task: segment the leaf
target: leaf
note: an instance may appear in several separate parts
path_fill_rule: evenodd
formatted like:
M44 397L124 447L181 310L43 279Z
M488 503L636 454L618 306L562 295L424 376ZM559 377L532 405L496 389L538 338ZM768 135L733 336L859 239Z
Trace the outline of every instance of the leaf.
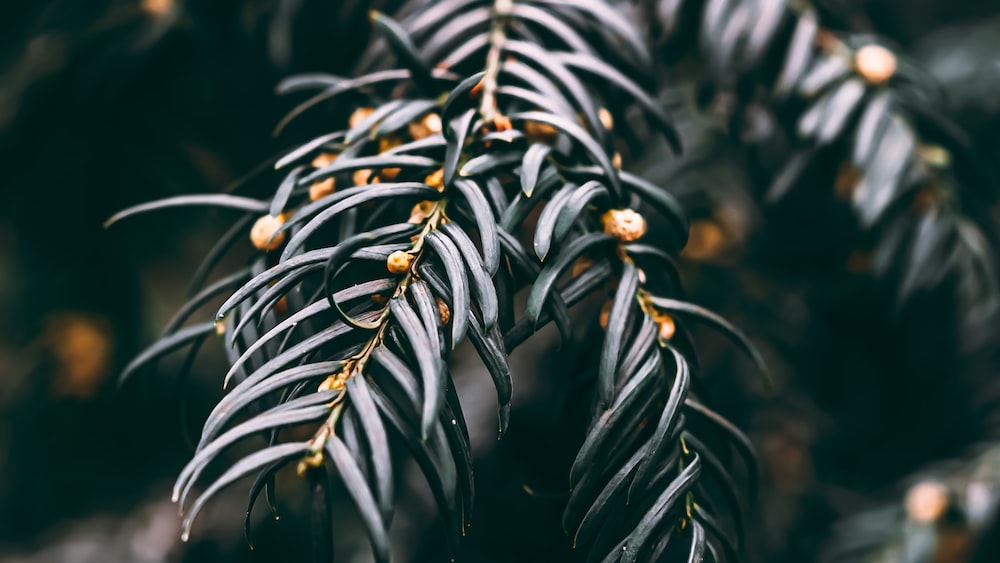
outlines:
M660 524L666 515L691 487L699 475L701 467L700 457L696 453L681 472L659 496L654 505L646 514L632 532L622 551L621 563L635 563L638 559L639 553L648 546Z
M500 227L508 232L515 231L530 216L532 212L556 187L565 185L555 167L546 167L541 173L539 179L534 188L531 197L526 196L523 192L516 192L512 202L501 212L500 221Z
M378 29L387 39L402 66L406 67L411 71L413 81L420 89L429 94L433 94L435 90L435 84L429 66L422 58L414 44L408 32L394 20L388 16L373 9L370 13L370 18Z
M510 84L501 84L498 88L497 93L498 97L510 98L514 100L556 115L561 115L568 118L574 118L574 113L567 100L558 93L554 98L549 95ZM542 75L529 66L511 61L505 61L502 66L501 76L505 77L512 74L515 70L522 74L536 75L544 80ZM525 78L518 76L519 79L526 82Z
M476 156L470 159L464 164L459 172L459 176L470 177L484 175L488 173L497 173L502 171L497 171L498 168L505 168L522 160L522 154L517 151L509 151L498 153L487 153Z
M471 119L475 116L476 110L467 107L472 101L472 90L483 78L486 72L480 71L464 79L450 92L442 105L441 114L441 119L444 124L449 124L460 117L462 117L470 111L473 113L468 117L469 123L465 126L466 130L471 123ZM443 132L446 140L451 140L455 137L446 127ZM457 114L465 108L462 116Z
M593 55L582 52L559 53L558 58L569 67L585 71L606 81L608 85L626 92L653 120L664 135L674 153L681 153L681 142L672 121L663 109L660 103L652 97L640 86L620 71L603 60Z
M315 350L341 337L353 332L353 328L342 322L336 322L330 326L312 335L270 359L257 369L250 377L254 378L258 377L262 378ZM381 311L374 311L362 315L362 321L372 320L381 315ZM223 384L224 389L228 386L236 372L232 367Z
M390 299L390 311L394 320L399 326L409 342L411 350L416 357L423 381L423 400L421 413L421 438L426 440L430 433L441 408L445 382L441 357L433 353L433 347L427 341L438 338L437 332L428 335L422 322L406 300L404 295Z
M195 295L179 308L168 322L163 330L161 337L174 333L179 328L199 309L211 300L245 282L250 274L250 268L243 268L218 280Z
M338 140L344 137L345 131L336 131L313 139L293 149L279 159L273 167L277 170L283 168L321 147Z
M298 166L290 171L283 180L276 191L272 199L268 213L274 218L284 212L287 203L294 189L297 185L298 177L306 168L305 166Z
M394 481L392 467L392 459L387 434L380 415L371 396L370 387L363 375L348 378L346 386L348 396L357 410L359 418L372 454L372 464L376 478L376 487L378 502L382 520L387 523L391 521L394 505Z
M273 132L274 137L280 135L284 128L296 118L312 108L322 103L333 99L340 95L363 88L386 82L392 82L404 80L410 77L410 71L401 69L392 69L374 72L359 77L342 81L335 84L299 104L284 116L278 123Z
M379 563L388 563L390 559L390 546L386 529L375 500L363 474L342 440L336 434L332 434L324 445L348 493L353 500L368 533L375 560Z
M554 80L574 102L577 109L582 112L584 120L596 139L602 143L607 139L607 132L604 128L598 114L598 109L593 98L589 96L585 85L557 59L553 58L547 51L532 43L514 39L508 39L504 44L505 51L520 56L536 65L542 70L552 76ZM582 133L583 129L573 124ZM594 146L601 146L596 141ZM553 122L549 124L555 126Z
M341 320L357 328L370 330L377 329L381 324L377 321L373 323L362 323L353 318L344 311L336 297L332 283L343 265L342 259L349 259L354 252L371 244L378 244L391 241L416 234L419 230L417 226L408 223L404 223L380 228L348 237L335 246L329 256L326 263L323 278L325 295L332 308L336 310Z
M593 500L589 502L590 506L580 519L579 513L583 507L577 505L589 501L590 494L580 494L585 490L581 487L574 488L562 519L563 530L567 533L574 533L574 550L580 545L580 540L590 538L598 531L594 528L603 522L612 500L621 493L630 481L637 465L642 458L647 447L643 446L636 450L630 458L612 477Z
M890 96L889 92L880 92L871 98L866 107L855 130L852 157L853 163L859 167L867 167L874 155L874 148L878 146L889 122Z
M627 46L637 61L638 66L642 68L652 67L653 61L651 56L648 52L645 39L633 22L628 19L620 9L604 2L594 2L587 0L534 0L535 3L556 6L568 5L590 16L593 20L596 27L601 30L607 30L619 42Z
M620 172L622 182L627 189L636 193L645 202L654 208L661 216L667 220L677 239L680 248L687 244L689 233L689 223L687 215L683 207L673 194L665 189L654 184L643 178L625 171Z
M410 367L393 352L383 346L375 349L371 357L375 364L382 367L409 401L408 405L418 411L422 406L421 394L416 378Z
M556 282L563 272L572 265L575 260L585 253L593 251L597 246L612 241L611 237L603 233L589 233L578 238L569 243L556 258L542 269L529 294L525 316L534 323L536 328L542 310Z
M701 563L704 559L704 554L706 542L705 533L700 523L696 520L692 520L691 525L692 533L691 548L687 559L688 563ZM718 562L718 557L714 559Z
M594 52L590 44L576 30L551 13L525 3L512 3L511 15L521 20L535 24L542 30L553 35L563 42L569 51L593 54Z
M131 376L147 365L176 350L212 333L217 329L214 322L205 322L182 329L160 339L137 356L124 368L119 378L119 385L123 384Z
M221 429L247 406L273 393L293 385L338 373L345 364L341 361L325 361L295 366L275 373L265 378L249 378L242 381L217 403L205 421L199 443L196 449L201 449L216 437Z
M398 182L400 183L372 184L364 187L363 191L354 193L338 202L325 208L294 234L286 244L279 261L284 262L289 260L305 243L312 234L342 212L351 209L368 202L383 199L417 198L434 201L441 198L441 193L421 182Z
M831 96L823 116L823 123L817 133L817 143L826 144L833 142L842 131L847 122L854 112L865 93L866 87L860 79L853 78L844 82Z
M400 107L404 106L405 102L397 99L385 103L374 109L367 115L358 120L347 132L343 144L349 146L355 145L360 141L364 140L370 137L373 129L383 121L387 117L397 111ZM348 160L354 160L356 152L349 156ZM339 159L345 159L344 153L342 153Z
M806 149L799 149L787 157L781 170L773 179L765 195L765 201L769 204L775 204L785 197L799 179L802 174L813 160L816 155L816 150L813 146Z
M216 207L260 214L266 213L269 207L268 203L258 200L245 197L226 194L201 194L179 196L162 199L130 207L115 214L104 223L105 229L124 219L140 214L174 207L203 206Z
M414 100L407 103L384 119L374 133L375 137L383 137L387 135L395 133L400 130L409 126L409 124L430 113L439 105L435 100Z
M564 203L556 221L554 235L555 240L561 241L566 237L585 209L589 205L596 199L608 197L608 191L604 185L596 181L590 181L576 189Z
M260 494L265 488L269 488L273 489L274 483L274 474L287 464L289 460L280 460L273 463L261 470L251 486L248 498L247 507L244 522L244 538L248 545L253 549L253 543L251 537L251 517L253 509ZM277 510L273 503L269 501L269 507L275 520L279 518Z
M552 196L551 200L546 204L539 216L536 224L533 245L535 254L543 263L551 247L556 222L559 213L564 207L566 202L579 186L572 184L566 184Z
M452 349L461 341L465 334L467 328L470 302L470 289L460 253L451 240L438 232L432 231L424 239L435 253L443 265L449 281L453 299L451 306L452 339L451 343Z
M642 490L648 482L649 472L658 463L665 450L667 441L674 433L681 417L681 409L690 389L691 381L689 365L683 355L670 345L666 346L673 356L676 369L668 397L664 405L655 429L648 442L649 446L638 468L629 489L630 496L633 489Z
M430 61L436 61L447 52L449 56L460 47L456 45L471 40L488 32L491 23L490 9L487 5L461 12L453 12L445 19L445 23L432 34L421 44L420 49L424 59Z
M573 463L570 473L570 483L575 484L595 460L609 440L613 440L624 431L619 425L628 416L634 414L641 401L651 399L649 389L656 384L661 365L660 359L656 354L649 357L637 374L631 378L610 406L603 411L590 430Z
M276 87L276 93L281 95L298 92L303 90L319 88L328 88L349 80L349 78L344 77L327 73L320 73L302 73L287 77L282 79Z
M484 329L488 331L496 325L499 312L499 306L495 288L489 273L486 269L474 244L466 233L452 223L445 223L440 229L451 241L466 265L476 302L482 316Z
M910 163L916 144L915 132L900 118L894 115L887 124L881 140L871 161L870 167L853 192L853 201L861 226L866 229L871 228L882 216L902 190L901 177Z
M440 166L436 160L422 156L398 154L379 154L373 156L348 158L342 156L334 160L330 164L307 175L300 180L300 185L309 185L316 181L321 181L340 173L365 169L394 168L413 168L429 170ZM370 191L374 187L382 185L389 186L394 184L370 184L362 187L366 191Z
M650 296L650 302L655 307L673 313L691 317L707 325L728 338L751 359L764 378L766 383L771 384L771 378L765 363L756 348L742 332L722 317L715 313L694 304L668 298Z
M784 98L793 91L808 68L812 59L815 39L819 29L817 13L811 8L806 8L798 17L793 34L786 52L785 60L774 88L774 94L779 100Z
M612 402L614 390L616 370L618 366L622 350L623 339L638 307L637 292L640 286L638 272L634 264L629 261L623 261L622 271L609 314L602 345L597 381L597 408L599 412Z
M467 179L456 179L453 186L461 195L469 206L473 215L482 245L483 263L490 277L494 276L500 267L500 245L497 232L498 226L489 204L477 183Z
M685 401L684 406L688 411L699 415L727 436L743 460L748 475L747 482L751 488L748 495L753 499L756 495L759 464L751 441L746 435L724 417L689 396Z
M520 174L520 179L523 192L525 196L530 198L537 182L541 168L552 149L548 145L540 143L533 143L524 154Z
M750 30L744 47L742 55L748 67L753 68L758 66L778 33L779 26L785 18L787 4L787 0L759 0L756 4L757 10L753 16L754 24Z
M195 454L182 470L173 487L172 501L178 503L182 510L188 493L209 463L215 459L224 449L250 436L276 428L301 424L319 419L329 414L329 407L322 405L292 410L283 410L259 414L225 432L217 438L199 448Z
M215 243L199 264L188 285L186 293L190 296L198 292L215 268L219 264L235 243L248 233L251 223L255 218L251 215L245 215L235 221Z
M610 160L599 144L581 128L572 122L560 116L539 112L532 111L513 114L509 116L512 121L535 121L548 124L563 132L586 150L595 164L599 166L605 175L605 179L617 201L621 201L623 194L618 172L612 165Z
M512 395L512 378L509 364L503 341L497 327L493 327L490 331L485 333L476 323L471 323L469 332L470 340L491 376L497 393L498 406L502 407L510 403Z
M223 488L231 484L237 480L264 466L305 453L308 448L308 443L288 443L266 448L253 453L240 460L224 473L199 496L188 511L182 523L182 541L188 540L194 520L207 501Z
M850 69L847 63L841 57L828 55L824 58L816 59L811 68L802 78L798 85L798 92L802 97L809 98L815 97L848 76Z
M443 480L443 470L429 448L428 443L420 441L415 434L409 430L404 419L390 401L381 392L377 386L372 386L372 397L381 412L405 444L424 475L434 498L440 508L445 524L446 534L452 554L456 549L456 531L459 531L455 516L457 508L455 504L455 483Z
M445 186L449 186L453 183L460 159L464 150L466 139L476 113L475 109L469 109L465 113L451 121L446 129L446 138L448 141L443 169L443 181ZM450 130L451 135L447 135Z

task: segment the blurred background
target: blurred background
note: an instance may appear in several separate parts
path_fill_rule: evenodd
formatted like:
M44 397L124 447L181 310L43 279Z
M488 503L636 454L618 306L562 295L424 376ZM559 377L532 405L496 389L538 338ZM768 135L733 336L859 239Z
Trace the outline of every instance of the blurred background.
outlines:
M278 522L256 514L253 551L243 538L244 487L236 487L206 511L190 544L179 543L179 522L168 488L191 452L185 441L221 394L222 354L206 350L183 387L176 376L179 358L119 389L115 377L128 360L154 339L186 294L188 281L199 260L228 225L210 212L163 212L103 230L103 220L128 205L167 196L229 189L275 154L303 139L309 127L273 138L271 129L293 102L273 94L278 79L301 70L347 73L368 39L367 11L393 2L352 0L52 0L4 3L0 9L0 425L0 562L299 561L307 553L308 524L300 509L306 498L290 478ZM766 398L741 384L751 378L747 363L709 336L702 356L706 381L733 422L750 429L764 464L764 493L755 506L751 561L815 561L841 520L879 504L898 505L914 471L947 472L957 459L1000 482L1000 463L980 456L996 436L997 347L982 348L982 357L905 356L942 317L915 317L879 351L864 345L893 329L869 321L886 296L815 269L805 272L782 265L772 243L754 234L761 217L745 188L748 181L738 158L714 152L728 216L740 229L724 231L703 221L685 256L692 301L719 310L759 342L779 377L779 393ZM487 418L478 439L479 512L466 556L469 561L552 561L569 542L558 530L559 501L524 490L559 491L572 444L559 439L569 431L549 406L557 382L538 376L519 384L511 434L498 446ZM946 86L950 112L994 164L1000 160L1000 2L993 0L828 0L830 11L848 14L893 40ZM427 533L428 509L416 493L394 522L402 561L436 560L436 536ZM337 550L367 558L357 523L345 520ZM711 128L689 121L684 136L697 140L711 135ZM963 547L940 560L965 561L975 549ZM559 359L531 363L541 375ZM267 190L273 178L264 175L251 180ZM702 202L705 196L684 191L685 201ZM536 360L538 345L518 353Z

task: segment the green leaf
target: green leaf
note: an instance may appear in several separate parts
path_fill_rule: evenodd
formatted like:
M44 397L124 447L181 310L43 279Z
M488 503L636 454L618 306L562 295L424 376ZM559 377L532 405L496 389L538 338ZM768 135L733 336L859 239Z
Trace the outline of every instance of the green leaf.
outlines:
M695 454L682 471L659 496L653 506L640 521L631 534L622 551L621 563L635 563L641 551L648 547L649 542L656 538L655 534L667 514L691 487L700 474L701 464L699 457Z
M259 414L240 424L235 426L210 442L200 447L192 458L183 468L174 485L171 500L183 508L189 493L208 464L217 458L222 451L247 437L276 428L291 426L317 420L329 414L329 407L321 405L292 410L281 410Z
M604 410L589 432L574 461L570 473L570 483L575 484L595 460L599 453L605 450L609 440L614 440L624 429L619 425L636 412L636 408L641 405L641 401L649 399L651 386L655 386L662 362L656 354L648 358L639 372L628 381L610 407Z
M774 95L781 100L793 91L808 68L812 60L815 47L815 38L819 30L818 18L815 10L807 8L798 16L793 34L786 51L785 60L774 88Z
M423 400L421 412L421 436L425 441L428 437L441 409L445 383L441 356L433 353L433 347L428 341L438 339L437 332L428 334L422 321L406 300L404 294L390 300L390 311L393 318L407 339L419 366L423 382Z
M567 201L576 191L578 187L574 184L566 184L552 196L551 200L546 204L539 215L536 225L533 246L536 255L543 263L551 247L556 221L560 213L565 207Z
M648 94L644 89L617 69L598 57L584 52L558 53L559 59L569 67L585 71L597 77L604 79L609 86L617 88L625 92L655 121L659 131L663 133L666 139L675 153L679 153L681 149L681 143L672 121L663 109L661 103Z
M353 500L368 533L375 560L379 563L388 563L390 559L390 546L385 523L380 514L378 506L363 474L344 443L336 434L332 434L326 442L325 447L348 493Z
M484 329L488 331L496 325L499 313L499 306L495 288L488 272L474 244L466 233L452 223L448 223L441 226L440 231L446 235L451 241L466 265L475 298L475 303L478 307L482 316Z
M308 443L288 443L267 448L253 453L240 460L208 487L196 500L188 511L182 523L182 540L187 542L194 520L205 504L209 500L223 488L259 469L267 465L299 455L304 454L308 449Z
M205 322L182 329L160 339L141 353L126 366L120 375L119 384L123 384L128 378L149 364L154 362L164 356L197 340L215 332L215 322Z
M771 379L765 363L756 348L742 332L718 314L694 304L674 299L650 296L650 302L656 308L700 321L728 338L751 359L767 383L770 385Z
M584 254L592 251L597 247L613 240L609 236L603 233L589 233L578 238L569 243L555 259L549 263L542 269L529 294L526 310L526 317L534 323L536 327L543 308L558 279L572 264L575 260Z
M434 94L436 89L434 80L429 66L422 58L407 31L394 20L383 13L373 10L370 14L371 20L382 34L389 42L401 65L411 70L413 81L420 89L429 94Z
M522 190L526 197L530 198L538 180L541 168L552 149L548 145L540 143L533 143L524 154L520 174Z
M623 347L623 342L629 325L635 318L638 309L637 293L640 286L638 272L634 264L629 261L623 261L622 271L609 314L602 345L597 382L597 411L604 410L612 401L616 380L616 375Z
M263 378L248 378L243 380L217 403L205 421L197 449L201 449L216 437L223 427L245 408L261 399L290 386L311 380L316 380L338 373L343 367L343 361L324 361L296 366L272 374Z
M432 230L424 239L437 256L443 265L449 281L453 299L451 306L452 339L451 343L452 349L463 339L467 328L470 303L470 290L466 273L460 253L451 240L442 234Z
M500 245L497 232L498 226L489 204L479 185L474 181L466 179L456 179L453 186L461 195L469 206L473 215L482 245L483 263L490 277L495 275L500 265Z
M421 182L401 182L399 183L371 184L363 187L362 191L353 193L349 196L325 208L303 226L300 230L291 236L283 251L279 261L284 262L292 258L297 251L304 246L307 239L341 213L348 210L353 209L367 202L385 199L394 199L407 198L429 200L435 201L441 197L441 193Z
M123 219L144 213L175 207L204 206L237 210L252 213L264 214L268 211L269 203L245 197L226 194L200 194L171 197L130 207L115 214L104 223L104 227L107 228Z
M666 346L674 358L675 366L675 373L669 394L661 412L655 430L648 442L649 446L638 467L629 489L630 495L632 490L642 490L648 482L649 472L655 465L659 465L661 458L667 447L667 440L674 434L681 417L681 409L690 389L691 381L689 365L683 355L670 345Z
M357 375L348 379L346 384L347 394L352 404L357 410L365 438L369 445L372 456L372 464L376 478L376 488L381 517L384 522L390 522L392 517L394 505L394 484L392 460L387 434L380 415L371 395L370 387L363 375Z
M563 117L542 112L531 111L518 113L508 116L514 122L534 121L549 124L565 134L586 150L593 162L599 166L604 174L607 184L611 189L616 201L621 201L623 196L621 181L617 171L613 166L608 156L597 142L580 127Z
M445 132L445 137L448 142L443 170L443 181L445 186L449 186L453 183L459 162L462 156L468 134L476 114L475 109L469 109L460 116L449 122Z

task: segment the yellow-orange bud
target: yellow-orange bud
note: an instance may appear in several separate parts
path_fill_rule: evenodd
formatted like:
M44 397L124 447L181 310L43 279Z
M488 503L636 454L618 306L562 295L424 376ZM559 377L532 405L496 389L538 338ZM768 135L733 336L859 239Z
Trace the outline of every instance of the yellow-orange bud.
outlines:
M604 228L604 232L608 234L622 242L632 242L639 239L645 234L647 227L646 221L642 215L635 211L630 209L615 209L607 212L603 215L602 220Z
M275 234L285 221L285 216L282 214L275 217L270 215L266 215L258 218L251 229L250 235L251 241L258 250L263 250L270 251L279 248L283 243L285 239L285 232Z

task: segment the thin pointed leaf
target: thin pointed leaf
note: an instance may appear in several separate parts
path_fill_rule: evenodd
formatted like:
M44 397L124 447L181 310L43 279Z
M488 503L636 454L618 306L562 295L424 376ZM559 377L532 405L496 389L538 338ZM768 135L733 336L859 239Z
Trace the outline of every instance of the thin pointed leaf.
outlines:
M440 356L433 353L433 347L428 344L429 339L438 339L437 331L428 335L423 324L404 296L390 299L390 309L393 319L404 332L419 366L423 382L423 400L421 412L421 436L426 440L439 413L443 399L444 385L443 365Z
M556 258L542 269L529 295L526 310L526 317L536 325L547 300L561 274L578 258L582 255L593 250L600 245L613 240L609 236L603 233L590 233L576 239L566 246Z
M656 307L674 313L691 317L707 325L727 337L751 359L767 383L771 382L770 374L763 359L755 347L744 334L721 316L697 305L674 299L650 296L650 301Z
M182 329L160 339L137 356L124 368L119 378L119 384L123 384L126 380L145 366L178 349L191 343L196 340L216 331L216 326L214 322L205 322Z
M358 411L358 416L364 431L365 438L369 445L372 456L372 464L376 478L376 488L379 506L383 522L391 521L394 504L394 481L392 469L392 461L387 434L380 415L371 396L370 388L364 376L357 376L347 379L347 392L351 402Z
M390 559L390 545L386 528L377 504L363 474L345 444L336 434L332 434L326 442L326 449L348 493L352 498L367 531L375 559L379 563L388 563Z
M432 231L424 239L439 258L445 270L449 281L453 299L451 309L452 337L451 343L452 349L462 340L467 329L470 303L470 290L463 262L459 251L451 240L442 234Z
M204 206L235 210L262 214L268 212L269 204L259 200L227 194L201 194L197 195L186 195L162 199L130 207L115 214L104 223L104 227L107 228L124 219L140 214L175 207Z
M500 245L497 231L498 227L496 219L491 210L490 205L477 183L467 179L456 179L452 186L463 196L472 211L482 245L483 263L490 277L494 276L499 269L500 261Z
M182 524L182 540L187 541L193 522L207 501L223 488L259 469L267 465L299 455L304 454L308 449L308 443L288 443L270 447L253 453L242 459L235 464L206 489L196 500L188 511Z
M534 143L525 151L520 172L520 177L522 190L526 197L530 198L537 183L541 167L552 150L550 146L542 143Z
M694 455L692 459L681 472L659 496L653 506L640 521L631 534L622 551L621 563L635 563L638 559L639 555L655 537L655 533L666 515L691 487L700 474L701 464L699 456Z

